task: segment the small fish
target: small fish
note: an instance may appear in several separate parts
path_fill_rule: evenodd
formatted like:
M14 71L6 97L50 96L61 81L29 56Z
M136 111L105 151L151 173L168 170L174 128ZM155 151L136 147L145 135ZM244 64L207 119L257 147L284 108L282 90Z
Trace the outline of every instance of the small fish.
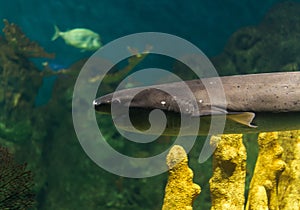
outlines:
M54 71L58 71L61 70L66 69L69 67L63 64L58 63L54 61L44 61L46 62L42 62L42 66L46 68L50 69Z
M54 26L55 32L51 40L53 41L60 37L64 39L66 44L70 45L77 48L82 49L82 51L93 51L99 49L101 46L100 35L88 29L84 28L77 28L63 32L59 30L59 29L56 25Z
M226 104L222 101L215 101L212 105L205 84L211 84L212 89L216 78L207 78L200 80L195 80L142 87L121 90L114 93L114 101L112 101L112 94L105 95L93 101L96 111L104 113L110 113L110 108L112 103L116 103L130 108L130 119L133 125L140 130L147 130L149 127L149 114L152 110L157 109L162 110L166 115L168 121L163 135L176 135L180 129L181 123L181 114L187 118L191 118L200 117L201 123L198 134L201 135L206 135L210 127L211 116L218 117L226 117L226 121L224 133L255 133L265 131L272 131L300 129L300 72L282 72L278 73L272 73L241 75L221 77L220 79L222 83L226 100ZM197 102L197 107L193 107L192 103L186 99L185 84L189 87ZM127 121L123 123L120 119L116 126L124 130L131 131L131 125L128 125ZM174 99L174 97L161 90L173 90L177 95L177 103ZM194 135L187 130L183 135ZM115 117L122 119L123 112ZM184 107L183 111L179 109L179 104ZM216 87L215 94L220 90Z

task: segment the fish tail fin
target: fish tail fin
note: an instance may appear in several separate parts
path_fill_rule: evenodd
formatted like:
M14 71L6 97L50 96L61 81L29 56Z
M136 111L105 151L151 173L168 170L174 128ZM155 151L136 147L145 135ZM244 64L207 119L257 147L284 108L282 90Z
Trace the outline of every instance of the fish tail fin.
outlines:
M50 39L53 41L57 39L60 35L60 33L61 33L59 29L55 24L54 26L55 32L52 38Z

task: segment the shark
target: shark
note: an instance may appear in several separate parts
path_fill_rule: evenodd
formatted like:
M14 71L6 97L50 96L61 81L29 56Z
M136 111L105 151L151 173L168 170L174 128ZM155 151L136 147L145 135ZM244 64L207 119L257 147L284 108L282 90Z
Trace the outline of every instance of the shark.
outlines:
M161 84L120 90L97 98L93 102L94 109L101 114L111 114L111 108L113 104L119 107L127 107L130 120L130 124L127 120L122 121L125 114L123 110L113 116L116 120L116 127L129 132L145 131L151 127L149 116L153 110L158 110L164 113L166 118L166 125L161 135L173 136L178 135L182 125L183 118L190 119L199 119L200 123L197 130L197 135L217 134L221 131L211 131L211 123L221 121L225 119L224 129L222 129L222 133L253 133L273 131L293 130L300 129L300 72L276 72L274 73L265 73L216 77L206 78L195 80L166 83ZM185 132L180 135L194 135L194 132L190 132L187 124ZM149 134L156 134L155 130ZM177 94L169 94L170 91ZM191 94L188 94L187 87ZM212 120L213 116L217 121Z

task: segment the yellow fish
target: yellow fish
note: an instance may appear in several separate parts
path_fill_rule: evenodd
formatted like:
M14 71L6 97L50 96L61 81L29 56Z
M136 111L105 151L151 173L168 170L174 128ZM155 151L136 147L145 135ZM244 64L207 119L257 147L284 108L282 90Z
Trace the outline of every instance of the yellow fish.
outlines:
M93 51L98 49L101 47L101 43L99 34L96 33L91 30L84 28L77 28L69 30L64 32L60 31L58 27L56 25L54 26L55 32L51 40L53 41L60 37L64 39L65 43L72 46L78 48L83 50L81 51Z

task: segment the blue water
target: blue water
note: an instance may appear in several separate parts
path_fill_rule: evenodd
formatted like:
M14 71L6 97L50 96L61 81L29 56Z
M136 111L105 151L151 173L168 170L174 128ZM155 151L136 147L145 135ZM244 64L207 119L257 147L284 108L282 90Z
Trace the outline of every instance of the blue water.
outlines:
M0 0L0 19L5 18L19 25L30 38L40 43L47 51L56 53L56 58L54 62L61 65L68 65L81 58L91 55L91 53L83 53L79 50L65 44L62 39L53 42L50 40L54 32L53 25L57 24L62 31L78 27L82 27L89 28L100 34L104 44L122 36L138 32L153 31L169 33L177 35L190 41L197 46L205 53L209 56L217 55L223 48L226 41L232 33L242 26L254 25L259 23L268 9L279 0L267 0L263 1L243 0L239 1L233 0L221 1L223 0L194 0L184 1L162 0L158 1L154 0L143 1L139 0L89 0L85 1L73 0L55 0L51 1L29 0L16 0L12 1Z

